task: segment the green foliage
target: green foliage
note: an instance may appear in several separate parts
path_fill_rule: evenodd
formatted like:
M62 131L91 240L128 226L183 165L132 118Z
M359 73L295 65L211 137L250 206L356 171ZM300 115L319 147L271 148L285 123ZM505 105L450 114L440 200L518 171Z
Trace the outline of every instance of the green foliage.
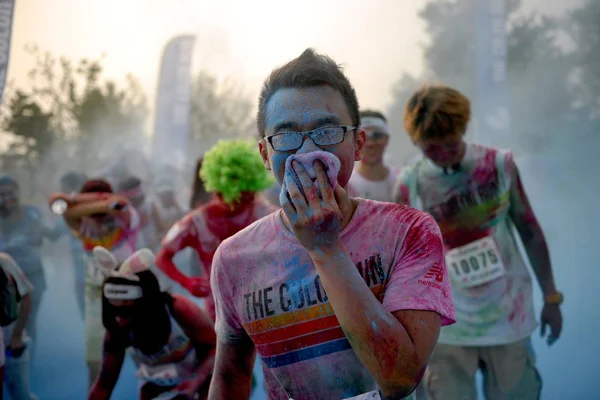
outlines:
M590 108L596 107L600 115L600 27L600 6L597 1L588 0L582 9L574 12L564 20L553 17L542 16L537 13L525 14L521 11L521 0L507 0L507 68L511 114L511 124L514 146L525 151L539 151L548 146L557 146L578 102ZM403 75L394 88L394 103L390 106L391 126L402 131L402 119L404 106L412 90L424 81L439 82L455 87L475 101L475 56L476 34L475 13L477 0L432 0L425 5L420 13L430 40L424 45L425 69L419 78ZM565 26L569 26L576 50L572 52L564 46ZM579 78L573 83L573 76Z
M191 96L191 105L190 126L191 132L190 139L199 145L193 147L207 148L215 144L218 139L234 139L251 137L254 131L253 102L244 92L242 87L232 79L220 80L215 76L205 71L201 71L196 76L193 82ZM201 154L190 154L190 159L195 159Z
M202 179L208 192L216 192L222 195L223 199L226 203L231 204L240 199L242 192L260 192L272 186L274 182L272 177L264 167L261 157L253 143L243 140L235 141L220 141L205 154L203 163L200 173Z
M0 121L5 136L11 143L8 151L0 156L0 166L6 172L21 176L30 176L29 185L34 187L41 182L47 183L53 179L59 167L66 159L72 169L85 168L100 163L101 153L99 149L109 142L114 142L114 146L128 138L142 137L143 125L147 115L146 100L138 82L131 76L127 77L125 84L119 85L114 81L103 79L102 58L94 60L83 59L76 62L64 57L57 57L49 52L42 52L35 46L27 46L26 51L33 57L34 65L28 73L28 81L25 88L21 87L5 92Z
M598 121L600 118L600 3L596 0L587 0L582 7L573 11L570 15L566 22L567 30L571 38L577 45L572 55L577 65L574 75L575 81L576 99L580 105L589 110L590 116Z

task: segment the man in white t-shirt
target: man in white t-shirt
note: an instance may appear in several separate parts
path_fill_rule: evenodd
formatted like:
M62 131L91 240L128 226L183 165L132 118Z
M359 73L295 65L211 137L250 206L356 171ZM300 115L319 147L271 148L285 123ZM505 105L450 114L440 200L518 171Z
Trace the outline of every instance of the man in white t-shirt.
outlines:
M386 118L383 114L377 111L369 110L365 110L360 112L361 128L365 130L366 138L365 143L360 153L360 160L355 167L349 182L349 191L352 196L368 199L387 202L391 202L393 189L399 170L384 163L384 154L389 142L389 130Z
M19 312L17 320L11 324L0 329L0 370L6 368L5 377L5 385L11 398L15 400L31 400L38 398L34 395L29 392L29 359L28 338L25 337L25 329L29 316L31 305L31 298L30 294L34 288L11 256L5 253L0 253L0 267L15 286L20 299L19 304ZM3 341L6 337L6 343Z

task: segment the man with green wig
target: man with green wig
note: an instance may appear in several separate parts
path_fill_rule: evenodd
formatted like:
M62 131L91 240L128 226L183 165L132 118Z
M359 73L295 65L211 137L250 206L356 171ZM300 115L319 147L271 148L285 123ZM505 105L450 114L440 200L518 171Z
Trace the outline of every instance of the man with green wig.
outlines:
M272 186L273 181L269 173L265 169L261 158L255 149L255 145L246 141L220 141L205 154L200 174L207 191L216 193L213 200L192 211L172 227L163 240L162 248L157 257L157 264L160 269L196 297L205 297L207 309L214 322L215 308L210 285L210 273L213 256L221 242L265 216L275 211L275 207L266 201L260 193ZM173 257L188 246L196 250L205 276L195 277L187 276L180 271L173 262Z

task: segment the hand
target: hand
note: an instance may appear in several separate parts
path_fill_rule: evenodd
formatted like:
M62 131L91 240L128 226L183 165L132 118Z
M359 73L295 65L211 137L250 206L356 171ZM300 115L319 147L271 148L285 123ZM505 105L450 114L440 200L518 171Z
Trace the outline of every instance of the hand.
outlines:
M343 215L335 196L342 199L346 192L337 184L334 192L322 161L316 160L314 166L320 190L320 197L316 189L315 184L301 164L295 161L292 162L293 171L286 171L284 178L287 184L289 196L284 193L280 197L282 208L288 218L292 230L298 240L308 251L333 246L338 242L343 220ZM299 187L293 175L295 171L301 186Z
M14 350L18 350L24 348L25 344L22 338L22 335L15 335L13 334L9 343L8 347L9 347Z
M189 277L186 282L185 287L193 296L198 297L207 297L210 293L210 286L209 279L202 277Z
M561 333L563 320L559 305L555 304L548 304L546 303L543 308L541 315L541 336L544 337L546 332L546 326L550 326L550 332L547 338L547 342L550 347L559 338Z

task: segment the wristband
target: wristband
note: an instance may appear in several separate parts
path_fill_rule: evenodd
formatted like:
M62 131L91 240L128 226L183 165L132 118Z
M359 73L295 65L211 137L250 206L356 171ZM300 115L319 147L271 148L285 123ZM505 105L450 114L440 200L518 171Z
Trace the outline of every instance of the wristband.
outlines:
M545 296L544 299L545 304L558 305L562 304L564 300L564 295L560 292L558 291L554 293L555 294Z

